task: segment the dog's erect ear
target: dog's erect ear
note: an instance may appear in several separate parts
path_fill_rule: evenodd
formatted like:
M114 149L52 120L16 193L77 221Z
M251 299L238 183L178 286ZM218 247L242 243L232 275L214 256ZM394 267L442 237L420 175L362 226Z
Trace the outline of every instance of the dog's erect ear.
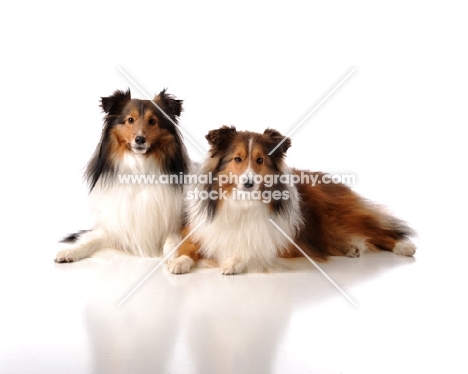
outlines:
M176 117L180 116L180 115L183 110L182 104L183 100L176 99L173 95L166 93L166 89L163 89L159 94L154 97L154 101L171 119L176 120Z
M129 88L126 92L120 90L116 90L111 96L107 97L101 97L101 107L106 114L112 115L117 114L121 111L124 106L131 98L131 93Z
M215 130L211 130L205 137L208 141L211 146L217 149L222 148L226 148L230 143L236 134L238 132L234 126L223 126L220 128Z
M270 151L272 150L280 144L280 146L274 151L276 152L278 151L283 153L284 155L291 146L291 139L284 136L279 132L273 129L268 128L264 131L263 135L268 137L271 142L272 146Z

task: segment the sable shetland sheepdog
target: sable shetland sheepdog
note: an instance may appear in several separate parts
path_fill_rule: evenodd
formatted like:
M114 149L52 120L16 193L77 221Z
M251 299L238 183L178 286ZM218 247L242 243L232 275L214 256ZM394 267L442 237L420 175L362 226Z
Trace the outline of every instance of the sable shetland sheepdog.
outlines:
M55 262L73 262L92 255L96 251L104 247L108 247L145 257L162 255L165 242L178 242L181 227L183 196L183 186L179 184L128 184L120 183L119 175L178 175L189 172L189 159L179 131L175 125L182 110L182 101L174 98L163 90L152 100L131 99L130 89L125 92L118 90L111 96L101 98L101 106L105 114L104 123L101 139L92 158L88 164L85 174L90 190L90 205L96 219L95 226L92 230L75 233L63 239L63 248L56 255Z
M326 260L328 256L340 256L357 257L365 250L388 250L400 255L413 256L416 247L408 239L414 232L404 222L386 213L382 209L359 196L344 184L301 184L283 183L278 176L299 175L301 171L288 168L283 159L292 142L287 137L271 155L269 154L284 138L278 131L266 129L263 134L237 131L235 127L225 126L209 132L206 138L211 146L209 154L201 168L200 175L213 175L212 181L198 183L195 190L199 196L208 196L212 198L190 198L188 204L188 226L184 229L185 235L204 220L203 224L179 247L177 257L168 264L169 271L176 274L187 273L198 258L208 258L219 262L223 274L236 274L245 271L267 271L274 268L278 257L294 257L302 255L290 242L284 233L315 260ZM304 172L314 177L324 177L322 173ZM273 183L265 183L267 175L273 176ZM282 233L270 220L281 228Z

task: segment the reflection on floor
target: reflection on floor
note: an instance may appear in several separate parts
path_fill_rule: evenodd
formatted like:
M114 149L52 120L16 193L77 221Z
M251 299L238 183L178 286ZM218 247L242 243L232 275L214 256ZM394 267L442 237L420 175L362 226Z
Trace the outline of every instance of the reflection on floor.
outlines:
M117 256L103 256L69 264L54 264L50 258L31 254L31 261L16 263L14 258L2 263L2 303L0 372L9 373L305 373L383 373L454 372L468 367L462 359L467 328L465 320L467 309L461 295L446 285L453 281L456 285L457 272L454 267L453 279L445 277L443 286L437 276L438 263L432 263L424 253L414 258L405 258L387 252L369 253L358 259L336 258L320 266L349 296L358 306L353 305L305 259L296 260L295 267L299 270L270 274L220 275L218 269L198 269L187 275L172 275L162 266L118 308L118 304L161 260ZM448 347L447 343L459 340L461 344ZM450 319L440 317L450 309Z

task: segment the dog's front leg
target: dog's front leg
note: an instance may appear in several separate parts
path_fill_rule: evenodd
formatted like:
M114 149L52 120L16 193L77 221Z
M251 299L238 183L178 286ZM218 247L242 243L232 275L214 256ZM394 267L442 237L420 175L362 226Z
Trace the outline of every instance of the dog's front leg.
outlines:
M101 229L93 229L93 230L81 233L72 243L67 242L63 243L63 248L57 254L55 260L56 263L74 262L84 258L89 257L98 250L102 248L105 241L106 232Z

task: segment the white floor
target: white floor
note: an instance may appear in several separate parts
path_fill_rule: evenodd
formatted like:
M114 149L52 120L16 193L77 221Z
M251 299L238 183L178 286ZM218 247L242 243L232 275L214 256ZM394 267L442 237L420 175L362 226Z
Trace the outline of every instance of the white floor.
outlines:
M1 262L2 292L0 331L0 373L311 373L468 373L466 354L468 330L467 317L465 257L456 258L431 256L435 251L426 240L418 240L419 250L415 258L406 258L387 253L370 253L358 259L336 258L320 266L357 305L352 304L321 274L304 259L297 262L303 270L276 274L220 275L216 269L199 269L187 275L172 275L163 267L158 269L118 308L119 303L161 260L116 256L103 256L70 264L55 264L52 260L53 252L44 239L13 238L5 235L10 254Z

